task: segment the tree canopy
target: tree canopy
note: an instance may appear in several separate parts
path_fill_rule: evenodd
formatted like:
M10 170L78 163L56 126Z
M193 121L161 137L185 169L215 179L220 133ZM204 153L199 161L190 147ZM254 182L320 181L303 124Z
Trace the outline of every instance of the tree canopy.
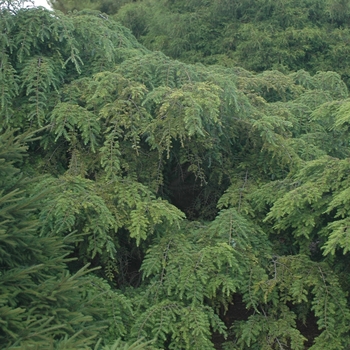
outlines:
M185 1L161 0L122 0L116 1L104 0L92 1L50 0L53 7L65 12L86 8L97 9L111 15L131 30L138 40L150 49L160 51L176 59L190 63L220 64L229 67L239 66L256 72L277 69L286 73L304 69L314 74L320 71L337 71L349 85L349 75L348 71L349 61L348 42L350 37L349 26L350 7L348 1L340 0L283 0L279 1L263 0L254 1L248 0L231 1L225 0L216 1L198 0Z
M91 9L64 14L39 8L1 7L0 70L1 109L0 158L1 185L0 200L0 276L0 342L8 348L97 349L213 349L217 346L227 349L345 349L350 346L349 321L349 259L350 241L348 237L349 195L349 116L350 102L343 72L319 71L297 58L298 64L281 71L274 65L245 69L233 63L206 65L197 57L213 57L213 63L222 63L218 52L203 53L198 46L186 51L187 63L146 48L120 23L103 13L91 2ZM213 5L201 1L169 2L165 8L176 9L179 17L204 13ZM277 18L278 7L272 4L257 11L245 1L231 11L241 18L264 19L268 9ZM145 9L152 2L138 2L120 7L117 17ZM221 1L213 13L228 19L230 2ZM310 18L326 11L306 2ZM153 28L147 25L147 32L135 35L145 43ZM182 24L158 13L153 20ZM346 21L333 13L329 26ZM254 61L264 56L247 48ZM203 35L203 43L210 47L212 41ZM283 4L289 9L299 9L294 3ZM246 32L254 35L247 20ZM187 39L196 46L199 41ZM238 313L239 304L245 311Z

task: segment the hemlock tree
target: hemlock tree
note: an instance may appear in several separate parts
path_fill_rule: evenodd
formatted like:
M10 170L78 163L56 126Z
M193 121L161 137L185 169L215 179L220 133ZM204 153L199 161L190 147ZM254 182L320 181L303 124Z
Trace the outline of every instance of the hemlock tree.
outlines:
M121 340L115 341L116 337L125 334L124 324L128 314L132 315L131 304L123 295L112 291L104 281L92 275L87 265L72 275L68 270L67 264L75 259L67 258L70 253L69 245L80 239L73 234L61 239L46 230L45 235L40 235L40 223L38 217L40 198L49 195L47 190L33 196L31 189L38 178L25 178L18 168L23 163L27 147L25 143L30 141L30 135L15 136L13 131L7 130L0 135L0 171L1 175L0 224L0 259L1 263L0 278L0 343L7 349L85 349L89 348L110 350L115 349L150 349L149 345L141 340L129 345Z
M18 135L34 130L41 136L30 143L26 162L20 164L22 172L32 177L42 175L41 179L28 187L28 197L35 209L29 216L19 215L16 225L26 225L27 217L39 220L32 230L36 244L58 245L55 265L67 272L63 244L68 245L75 261L68 264L72 277L66 278L77 293L64 300L67 310L70 302L91 324L89 336L94 336L102 317L106 327L98 348L121 338L113 347L145 347L179 349L213 349L212 335L214 331L228 340L226 347L232 349L303 349L306 339L300 324L315 319L317 332L307 343L313 349L341 349L349 346L347 282L343 272L348 260L348 247L346 239L346 165L349 154L347 127L348 90L338 74L322 71L313 76L302 70L287 75L274 70L255 74L238 67L191 65L172 60L158 52L152 53L139 44L128 30L94 10L66 15L35 9L12 12L5 9L1 11L3 29L1 59L2 118L4 127L18 127ZM80 325L73 324L70 329L50 329L57 341L77 341L90 348L94 341L81 334L74 336ZM231 308L236 296L240 296L248 315L241 321L235 315L225 322L224 314ZM36 265L48 258L40 247L32 258ZM81 277L87 263L103 268ZM37 291L36 297L47 295L35 283L26 289ZM50 298L46 314L54 313L57 305ZM59 327L68 313L49 322ZM141 338L152 341L151 345L140 343Z
M67 237L66 242L54 236L43 237L39 235L39 224L37 217L40 195L30 195L31 182L36 180L25 178L18 168L22 164L26 149L24 136L14 136L14 132L4 131L0 137L0 150L1 194L0 205L1 227L0 232L1 248L0 252L1 270L0 289L1 293L0 306L0 343L6 348L16 349L33 348L72 349L85 348L97 341L99 335L103 328L102 316L104 312L101 301L93 302L91 297L86 293L90 283L84 276L89 271L85 268L73 275L69 273L66 264L68 251L66 246L72 238Z
M159 50L174 58L191 63L200 62L208 64L222 64L230 67L241 66L247 69L260 72L269 69L278 69L284 72L305 69L311 72L335 70L349 83L349 76L347 68L349 64L349 55L347 42L349 38L349 5L347 1L337 0L320 1L316 0L292 0L275 2L268 0L253 1L249 0L229 1L225 0L215 1L197 1L141 0L137 1L127 0L118 1L100 0L89 3L69 0L51 0L53 8L66 11L94 8L113 16L132 31L135 36L147 47L153 50Z

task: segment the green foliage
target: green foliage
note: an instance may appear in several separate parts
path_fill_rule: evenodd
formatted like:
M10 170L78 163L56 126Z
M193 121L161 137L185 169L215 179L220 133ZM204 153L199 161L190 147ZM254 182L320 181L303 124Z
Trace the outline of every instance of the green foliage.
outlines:
M122 342L119 338L114 344L105 346L101 349L106 350L144 350L142 349L151 350L155 348L150 345L153 342L144 342L141 340L136 341L133 343L129 345L128 343ZM99 349L98 344L97 344L94 349Z
M267 0L252 1L248 0L231 2L224 0L211 2L205 1L159 1L153 0L133 1L129 0L115 1L102 0L86 2L60 0L51 2L53 7L62 11L90 9L97 9L113 16L124 25L132 30L133 34L148 48L161 51L173 58L192 63L199 61L208 64L220 64L231 67L238 65L250 70L261 72L265 70L278 69L284 71L296 71L302 68L312 72L335 70L348 82L349 76L347 71L349 54L347 43L349 39L348 20L349 8L347 1L329 0L330 1L304 0L282 1L274 2Z
M348 49L349 32L347 28L350 18L348 1L333 1L305 0L281 1L274 3L268 0L256 1L219 1L215 2L201 1L158 1L154 0L140 1L125 0L112 2L105 0L86 2L61 0L51 2L54 8L66 12L70 10L96 9L112 15L124 25L132 30L133 34L148 48L161 51L174 58L191 63L199 61L206 64L220 64L231 67L238 65L247 69L261 72L265 70L278 69L285 72L303 69L313 72L334 70L341 75L348 84L349 75L347 71L349 54Z
M336 20L342 22L335 3L320 4L299 1L300 8L289 2L208 2L198 1L162 2L144 1L121 6L118 16L125 19L136 18L134 24L140 38L154 48L166 47L176 57L215 62L226 59L226 67L189 64L173 60L159 52L150 52L138 43L130 32L112 19L93 10L99 4L91 2L90 10L64 15L60 12L51 13L43 9L0 10L2 28L0 85L2 93L1 108L0 169L2 230L0 311L8 323L0 322L6 347L125 349L214 349L213 333L227 339L227 349L303 349L307 340L300 324L315 321L317 330L308 341L310 348L345 349L349 346L349 312L347 291L350 285L349 274L348 210L349 104L347 88L338 72L306 72L311 65L309 55L324 45L323 26L303 26L307 22L328 23L332 35ZM235 33L235 52L226 57L220 56L220 45L234 45L220 35L230 32ZM293 48L293 54L272 48L287 32L290 38L283 44ZM155 42L151 33L161 26L170 35L174 22L178 30L170 41L162 31ZM233 65L238 56L249 67L258 70L273 68L256 74ZM243 316L229 314L237 297L242 300ZM279 69L287 63L294 73ZM144 26L153 14L153 25ZM4 131L15 126L16 132Z
M226 243L216 243L210 244L207 240L205 245L197 239L193 242L189 242L186 236L179 232L175 239L169 235L159 240L149 249L143 263L142 268L146 280L150 280L144 294L137 298L139 305L138 315L131 334L137 337L152 334L158 346L162 347L165 340L171 335L171 348L182 349L190 349L195 348L212 349L213 345L210 341L210 328L225 335L225 328L222 322L211 307L203 305L206 299L213 300L222 294L222 300L229 299L232 292L236 291L241 279L238 262L233 255L233 249ZM236 280L231 280L226 273L227 269L232 270L232 274ZM152 303L152 307L144 308L148 303Z
M0 231L1 248L0 253L1 266L0 299L1 328L0 337L1 344L7 348L38 348L42 347L60 349L70 348L75 349L85 348L93 343L94 339L103 329L101 301L92 299L98 295L86 294L89 283L87 265L74 274L70 274L66 267L68 252L66 246L73 237L67 237L65 241L54 237L42 237L37 234L40 228L36 213L38 209L40 197L46 194L31 195L26 189L30 186L30 181L22 176L18 168L22 161L26 147L24 142L29 140L30 135L17 137L11 131L7 131L0 136L1 188L0 211L1 222Z
M1 91L1 117L5 118L8 125L22 127L26 120L30 120L32 125L40 126L47 123L47 116L57 101L58 97L58 90L64 82L73 80L79 74L90 74L110 68L125 55L129 56L135 47L142 49L136 41L126 29L115 23L99 17L97 12L89 17L89 25L84 19L87 15L67 17L59 13L54 16L48 11L43 9L20 9L14 14L10 11L5 10L1 11L1 22L3 34L1 38L1 73L0 77ZM99 27L99 33L94 33L91 29L94 25ZM101 31L105 34L100 35Z

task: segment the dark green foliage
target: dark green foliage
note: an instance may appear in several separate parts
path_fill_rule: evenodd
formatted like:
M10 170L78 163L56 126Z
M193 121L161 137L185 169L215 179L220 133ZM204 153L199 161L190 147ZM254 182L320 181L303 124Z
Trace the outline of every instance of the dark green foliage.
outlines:
M2 342L8 346L62 349L86 348L99 349L213 349L212 334L216 333L227 339L226 347L232 349L303 349L306 341L301 325L315 317L317 332L309 342L312 349L345 349L349 346L348 269L349 264L348 219L348 121L349 102L347 89L339 74L330 71L311 74L304 70L288 73L272 70L254 73L238 67L208 66L177 62L158 52L150 52L140 45L128 30L96 11L74 12L68 16L39 9L9 11L2 9L3 29L1 59L2 123L0 145L2 244L0 311L7 323L0 321ZM232 14L246 23L244 35L256 35L256 46L266 39L266 52L273 54L263 27L252 28L247 19L263 20L285 10L290 16L274 24L287 30L293 25L298 35L304 30L302 24L306 17L320 23L325 20L324 11L311 2L305 15L302 5L294 17L290 3L259 2L259 11L249 2L211 4L200 1L169 2L166 6L179 18L196 26L204 20L213 27L199 26L201 40L193 40L180 31L183 46L194 42L218 50L208 37L216 35L222 18L228 21ZM247 311L246 318L235 317L228 322L225 315L238 295ZM127 10L154 11L149 2L140 2L120 8L120 17ZM319 38L316 28L308 33L317 47ZM346 20L337 15L337 7L331 7L334 21ZM143 39L147 38L141 23L136 23ZM211 21L206 18L208 5L213 9ZM36 137L29 140L27 135L35 131ZM10 127L18 127L15 132L4 131ZM250 59L267 58L263 54ZM179 19L179 29L186 30Z
M131 302L123 295L111 290L110 286L103 280L93 276L87 265L72 275L67 268L69 250L68 245L79 241L78 236L73 234L67 236L63 239L50 228L40 227L40 222L37 218L41 200L50 194L50 188L43 189L41 193L33 194L32 183L38 179L25 179L19 170L26 150L25 142L31 141L29 135L15 137L13 132L7 131L0 136L0 163L1 185L0 212L1 221L0 228L0 261L1 265L0 300L0 341L3 347L14 349L85 349L90 348L99 349L111 339L113 344L115 337L125 335L127 331L127 320L133 312ZM138 342L130 346L119 341L111 346L104 345L103 349L139 349L148 348L146 343ZM97 340L104 336L103 342Z
M80 74L91 74L113 67L117 61L132 54L135 48L142 50L140 46L127 30L116 23L99 17L98 13L89 17L89 22L83 19L88 15L84 14L74 19L58 13L54 16L44 9L21 9L15 15L9 11L1 11L1 22L3 34L1 40L2 53L0 82L1 86L1 117L6 119L8 125L22 126L28 119L32 126L45 124L44 119L59 97L59 89L63 83L73 80ZM99 34L90 30L95 26L99 26Z
M1 326L0 337L1 344L7 348L38 348L42 347L59 349L74 348L86 348L98 336L101 331L103 323L98 322L102 304L97 301L88 306L90 297L86 295L86 289L91 282L85 276L88 271L85 267L72 276L66 268L66 257L68 253L65 246L73 238L68 236L66 242L55 237L39 237L39 224L36 215L40 198L44 193L34 196L24 190L31 184L20 173L18 167L21 163L26 149L24 142L27 137L14 137L12 132L7 131L0 136L1 185L0 214L1 219L0 238L1 242L0 257L1 264L0 301Z
M322 70L336 70L349 84L349 75L347 69L349 62L348 42L349 38L349 5L347 1L337 0L320 1L316 0L271 1L267 0L253 1L249 0L235 1L222 0L218 1L187 1L151 0L135 1L127 0L110 2L105 0L84 2L60 0L51 2L54 8L65 11L89 8L97 9L110 15L114 14L116 19L132 30L133 34L148 48L161 51L174 58L191 63L199 61L208 64L220 64L231 67L237 65L249 70L260 71L275 69L286 71L294 71L305 68L313 73Z

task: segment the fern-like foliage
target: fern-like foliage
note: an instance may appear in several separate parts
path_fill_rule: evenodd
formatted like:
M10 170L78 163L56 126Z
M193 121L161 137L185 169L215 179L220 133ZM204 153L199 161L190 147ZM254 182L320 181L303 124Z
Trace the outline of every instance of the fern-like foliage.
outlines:
M0 325L0 343L7 348L34 348L61 349L67 348L81 349L94 345L94 338L102 332L105 325L102 306L103 300L98 293L89 292L88 266L83 267L73 274L69 272L66 265L69 260L66 256L69 252L66 246L76 239L70 235L63 240L55 236L39 236L40 226L37 216L40 198L48 193L47 189L39 195L31 193L32 184L30 180L24 178L18 167L22 163L26 148L25 142L28 142L33 135L14 136L14 132L8 130L0 135L0 169L1 173L0 206L0 258L1 266L0 273L1 277L0 286L0 313L2 321Z
M224 325L215 313L213 308L205 305L205 299L214 299L219 291L225 294L227 298L236 290L240 278L231 281L224 277L225 268L236 270L237 263L232 254L232 248L226 244L217 244L212 246L200 247L200 244L191 244L182 236L178 234L176 239L169 236L162 239L150 249L143 263L142 269L146 280L151 280L144 294L136 298L139 308L138 315L131 333L134 337L147 336L152 337L157 345L161 348L167 339L171 336L171 347L178 349L183 348L187 349L196 348L213 349L213 344L209 341L211 328L223 334L226 334ZM146 303L151 303L153 307L145 308Z
M98 13L82 14L76 16L68 17L58 13L54 17L48 10L31 8L32 9L19 9L15 14L6 10L1 11L1 21L4 35L1 40L1 67L2 115L9 125L23 126L24 120L30 120L32 125L40 126L48 123L48 115L56 100L58 88L66 81L70 81L79 74L90 74L112 68L118 60L122 60L137 49L142 50L141 46L137 43L128 30L115 23L101 18ZM96 33L91 29L97 27L105 33ZM25 111L19 107L26 103ZM87 22L86 16L90 16ZM21 84L17 83L19 78Z
M182 63L157 52L151 53L139 44L127 29L96 11L73 12L67 16L59 12L51 13L43 9L24 9L13 12L0 9L2 30L0 60L1 115L3 128L17 126L16 132L1 134L0 163L2 192L3 238L6 249L0 249L7 269L2 276L7 281L0 298L7 323L5 345L12 346L10 338L25 333L16 346L46 346L49 337L57 348L136 348L213 349L212 335L215 331L228 339L228 347L243 349L303 348L305 340L299 324L314 315L319 333L314 338L314 348L346 348L348 344L347 324L349 316L345 291L350 284L348 276L348 171L348 119L349 105L347 89L337 73L328 72L311 75L303 70L285 74L275 70L253 73L243 69ZM238 295L248 316L239 322L226 315ZM24 141L29 130L37 132L29 144L26 161ZM87 263L103 268L88 275ZM257 43L263 39L259 30L252 33ZM35 179L26 185L21 176ZM17 286L20 279L28 297Z
M317 349L321 346L333 349L338 348L342 349L348 347L348 341L342 337L342 332L347 332L346 327L349 314L344 308L346 301L345 293L341 290L339 283L327 265L312 262L305 256L298 255L287 257L279 257L274 260L270 270L273 278L260 283L255 287L263 289L267 305L259 309L257 314L250 316L247 323L241 322L237 324L237 331L239 335L238 348L242 349L249 348L258 348L275 349L287 347L289 343L293 349L303 349L305 339L296 328L296 314L286 305L299 305L300 310L304 309L307 313L307 304L311 301L311 309L318 319L317 324L321 333L316 339L311 349ZM303 274L304 270L308 270L308 278Z

